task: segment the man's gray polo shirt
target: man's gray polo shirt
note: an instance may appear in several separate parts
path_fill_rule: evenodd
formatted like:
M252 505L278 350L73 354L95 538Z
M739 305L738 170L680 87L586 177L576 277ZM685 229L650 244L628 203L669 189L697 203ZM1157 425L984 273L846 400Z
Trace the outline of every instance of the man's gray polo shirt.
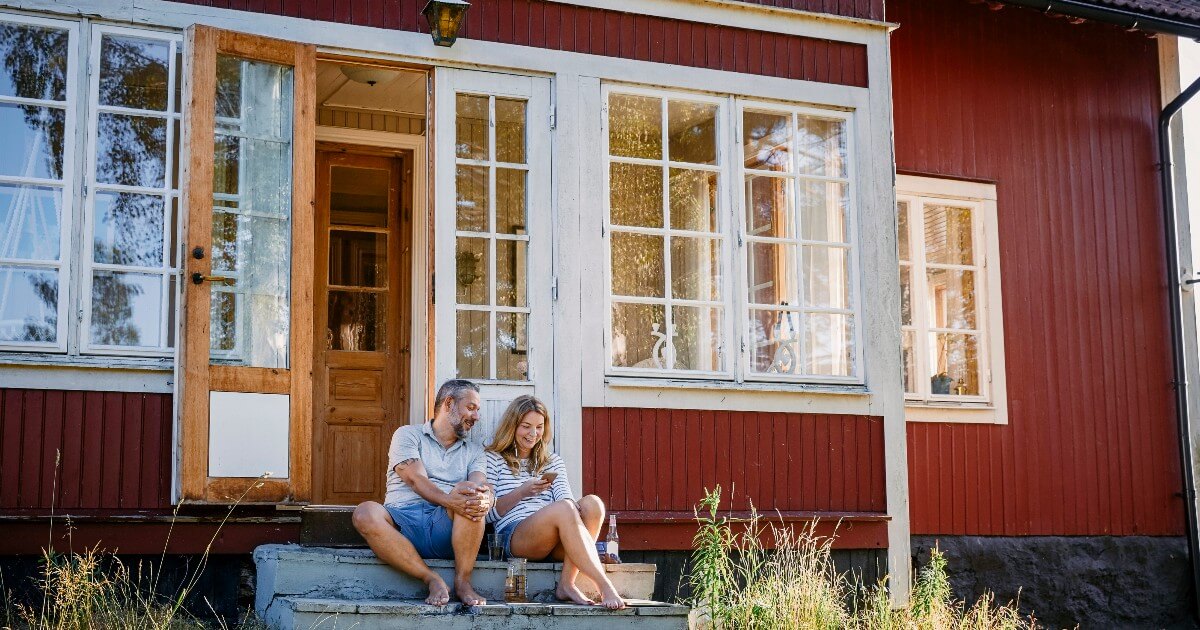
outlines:
M403 481L395 471L396 464L414 457L421 460L428 476L442 491L449 492L455 484L467 479L468 473L475 472L486 473L486 462L482 445L471 441L459 440L448 448L443 447L434 435L431 420L421 425L408 425L398 428L392 436L389 451L385 505L400 506L424 500Z

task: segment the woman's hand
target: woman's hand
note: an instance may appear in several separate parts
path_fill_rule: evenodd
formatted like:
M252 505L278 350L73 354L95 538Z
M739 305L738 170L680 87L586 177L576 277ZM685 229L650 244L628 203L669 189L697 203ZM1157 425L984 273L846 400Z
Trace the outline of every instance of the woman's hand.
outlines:
M536 496L541 493L551 488L551 482L545 480L540 477L536 477L526 482L517 489L522 499Z

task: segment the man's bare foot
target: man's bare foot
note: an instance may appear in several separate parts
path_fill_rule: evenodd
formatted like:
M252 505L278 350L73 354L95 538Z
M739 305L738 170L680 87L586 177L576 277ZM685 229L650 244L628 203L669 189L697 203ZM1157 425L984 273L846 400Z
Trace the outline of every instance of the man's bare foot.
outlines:
M611 610L618 610L623 609L627 606L624 600L611 585L602 587L601 591L602 599L601 605Z
M571 602L581 605L594 605L597 603L589 598L574 584L564 584L560 582L556 589L555 595L558 600Z
M427 580L426 584L429 590L429 594L425 601L427 604L435 606L445 606L449 601L449 588L441 577L434 574L434 576Z
M467 606L480 606L486 604L486 600L477 593L468 579L456 578L454 584L456 596Z

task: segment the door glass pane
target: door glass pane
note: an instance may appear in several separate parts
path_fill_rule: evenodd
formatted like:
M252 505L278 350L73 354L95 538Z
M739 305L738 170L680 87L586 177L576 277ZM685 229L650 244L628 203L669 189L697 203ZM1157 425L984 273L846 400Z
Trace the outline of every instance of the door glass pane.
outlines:
M743 116L743 147L745 168L786 172L790 170L791 114L779 114L762 112L746 111Z
M663 171L660 167L619 163L613 163L610 168L610 212L611 222L616 225L657 228L663 227Z
M0 267L0 342L57 342L58 271L53 269L37 269L14 267Z
M329 312L327 338L329 349L347 351L381 351L385 349L386 338L387 302L385 293L330 290L328 301Z
M383 288L387 286L387 234L341 230L332 230L330 234L329 259L329 285L343 286L376 287Z
M330 177L330 224L337 225L373 227L386 227L388 220L388 202L390 186L390 172L386 170L344 166L332 166Z
M521 307L527 306L526 288L527 280L527 241L521 240L496 239L496 304L500 306Z
M459 310L456 315L457 322L456 329L457 370L459 378L490 378L490 356L491 346L489 324L489 311L467 311Z
M670 224L673 229L708 232L715 232L718 228L717 174L711 171L671 168L670 173Z
M477 160L489 160L489 153L488 125L489 119L489 97L469 94L458 94L456 98L456 157Z
M609 98L609 154L616 156L655 159L663 159L662 135L662 103L660 98L621 94L611 94Z
M497 98L495 102L496 132L496 160L500 162L519 163L525 163L526 143L526 118L525 113L526 105L525 101Z
M166 111L168 102L168 85L170 58L170 44L166 41L111 35L105 34L101 45L99 99L100 104L147 110Z
M212 362L253 367L289 368L292 163L292 68L218 54L216 97L217 101L214 167L214 204L222 210L214 215L213 232L214 252L220 246L230 268L222 273L235 279L232 290L239 308L232 308L235 350L225 355L214 353ZM229 309L218 311L214 302L212 329L214 347L223 347L218 331L228 325ZM238 226L232 235L229 227Z
M487 232L489 219L488 212L489 168L482 166L460 165L456 169L457 213L456 225L458 230L477 232Z
M529 376L527 322L529 317L524 313L498 312L496 316L497 326L496 348L497 356L497 378L504 380L527 380Z
M668 125L669 159L673 161L703 164L717 164L717 139L716 120L717 106L713 104L670 100L668 104Z
M496 168L496 221L495 232L503 234L524 234L526 225L526 171L506 168Z

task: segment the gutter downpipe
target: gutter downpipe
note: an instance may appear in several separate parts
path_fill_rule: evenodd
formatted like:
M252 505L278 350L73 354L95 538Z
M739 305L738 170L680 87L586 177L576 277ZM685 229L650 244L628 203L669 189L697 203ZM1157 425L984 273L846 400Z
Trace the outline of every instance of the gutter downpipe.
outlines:
M1171 334L1173 352L1175 401L1182 469L1188 544L1194 599L1193 617L1200 620L1200 610L1194 606L1200 605L1200 543L1197 539L1196 487L1194 482L1192 462L1192 449L1187 396L1187 374L1183 328L1182 295L1184 288L1180 278L1173 163L1171 157L1170 128L1172 119L1200 89L1199 77L1164 108L1160 115L1158 132L1161 191L1163 195L1165 232L1167 253Z

